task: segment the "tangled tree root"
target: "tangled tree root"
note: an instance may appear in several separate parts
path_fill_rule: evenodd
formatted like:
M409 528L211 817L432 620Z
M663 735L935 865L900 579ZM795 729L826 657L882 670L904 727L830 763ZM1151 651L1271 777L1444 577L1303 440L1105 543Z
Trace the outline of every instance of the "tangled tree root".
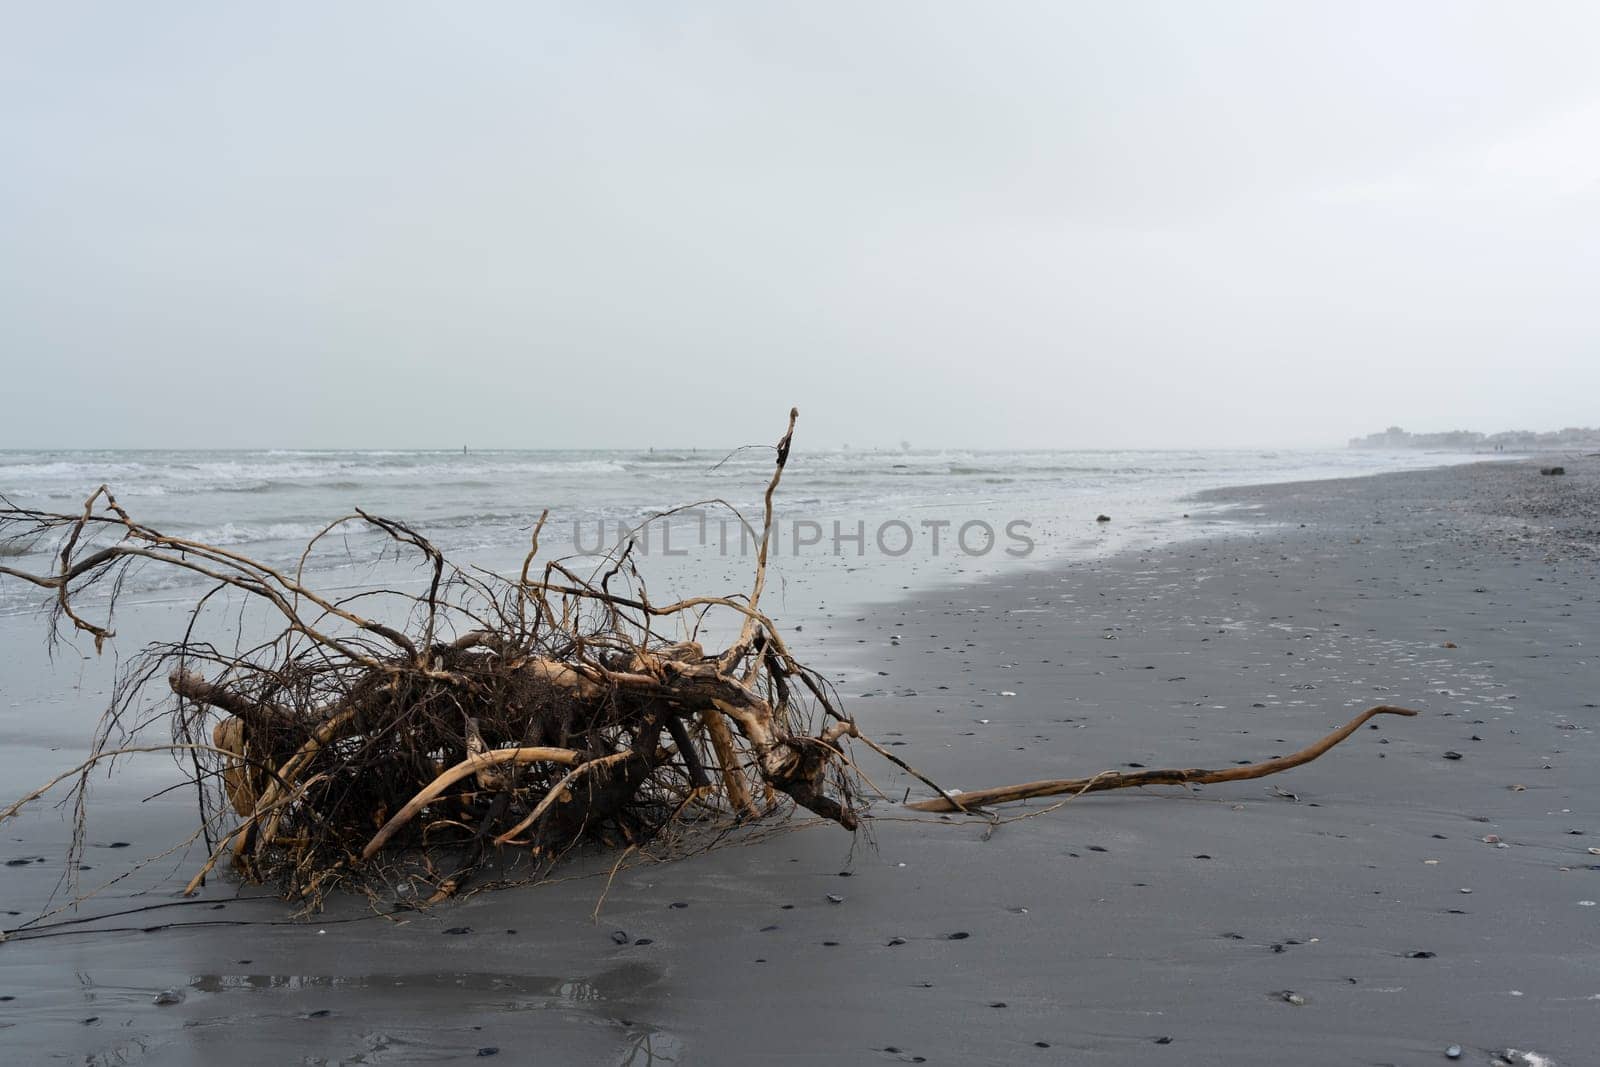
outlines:
M841 745L854 738L928 785L937 796L908 805L917 811L966 812L1028 798L1148 785L1230 781L1276 773L1316 758L1374 715L1415 713L1379 706L1300 754L1225 771L1169 770L1034 783L961 794L949 793L862 734L822 677L797 661L762 606L775 493L788 458L797 412L792 411L766 492L753 585L749 594L652 604L624 546L587 578L558 559L534 572L542 515L516 579L454 566L426 537L402 523L358 511L331 523L310 541L295 570L278 569L219 546L168 536L134 520L102 485L75 516L27 510L0 499L0 544L59 537L56 567L45 575L0 566L0 574L52 591L54 619L92 637L98 651L113 631L81 613L76 594L141 562L188 571L212 583L193 608L196 618L215 594L228 591L267 607L279 624L271 638L240 652L225 652L192 636L147 648L123 675L85 763L49 785L76 778L80 809L90 767L127 753L165 747L179 756L199 794L200 832L212 848L190 891L225 857L245 880L276 883L287 898L315 905L333 889L429 877L443 897L487 861L513 848L545 872L585 841L634 849L681 825L722 829L796 805L852 831L866 811L859 775ZM301 582L306 558L322 539L350 523L376 530L426 565L427 591L371 590L335 599ZM711 611L733 613L738 636L722 651L707 651L696 638ZM156 717L133 713L163 675L172 697ZM139 736L154 721L169 723L173 742L151 747ZM46 791L41 788L0 813L1 822ZM370 601L387 602L384 618L366 613Z

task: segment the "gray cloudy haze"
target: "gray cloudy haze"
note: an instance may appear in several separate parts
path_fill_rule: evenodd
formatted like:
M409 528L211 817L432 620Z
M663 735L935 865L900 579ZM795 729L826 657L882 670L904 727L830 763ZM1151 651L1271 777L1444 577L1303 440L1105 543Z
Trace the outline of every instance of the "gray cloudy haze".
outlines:
M772 438L792 402L811 444L1026 447L1327 446L1397 421L1413 430L1534 428L1600 423L1600 5L1589 3L1123 3L1119 4L12 3L0 10L0 447L496 447L711 446Z

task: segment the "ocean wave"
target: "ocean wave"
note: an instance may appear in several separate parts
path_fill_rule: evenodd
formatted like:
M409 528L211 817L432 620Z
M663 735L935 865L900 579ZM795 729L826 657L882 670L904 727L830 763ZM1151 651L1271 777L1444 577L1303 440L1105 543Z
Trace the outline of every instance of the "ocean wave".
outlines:
M56 461L12 463L0 464L0 484L34 481L50 481L69 480L82 482L93 481L97 484L121 477L137 477L148 473L152 468L140 462L92 462L57 460Z
M115 497L159 497L168 495L166 488L158 484L144 484L133 482L110 482L100 481L85 481L63 485L40 485L6 486L0 489L0 494L23 500L69 500L79 504L101 485L109 485Z
M0 540L0 559L7 558L19 558L38 553L44 553L48 547L43 537L30 538L25 536L13 539Z
M325 527L326 523L306 523L284 522L256 525L228 522L221 525L188 532L182 535L185 539L222 547L273 541L306 541Z
M489 487L512 479L538 477L581 477L627 473L629 469L620 459L558 459L407 463L355 462L348 453L338 453L321 462L298 456L284 462L227 460L150 462L91 462L62 460L0 464L0 490L18 495L85 495L99 484L109 484L118 496L151 496L216 492L252 492L310 488L357 490L374 484L394 486L412 482L422 485L474 483Z

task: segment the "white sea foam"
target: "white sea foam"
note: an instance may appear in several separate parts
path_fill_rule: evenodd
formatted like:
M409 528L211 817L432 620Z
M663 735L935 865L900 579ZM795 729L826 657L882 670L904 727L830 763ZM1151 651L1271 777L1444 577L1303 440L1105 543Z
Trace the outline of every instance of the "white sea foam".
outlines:
M183 538L219 546L231 546L273 541L287 541L302 542L311 538L327 524L295 523L275 523L259 526L230 522L219 525L182 533Z

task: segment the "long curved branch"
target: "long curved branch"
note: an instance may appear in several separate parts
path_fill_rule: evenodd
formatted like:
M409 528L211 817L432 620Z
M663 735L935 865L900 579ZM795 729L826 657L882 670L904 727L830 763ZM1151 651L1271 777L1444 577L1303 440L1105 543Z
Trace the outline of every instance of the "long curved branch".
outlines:
M1077 794L1153 785L1211 784L1260 778L1288 770L1314 760L1348 737L1371 718L1381 714L1416 716L1416 710L1380 704L1368 709L1341 727L1309 746L1289 755L1224 770L1188 769L1154 769L1129 773L1106 771L1089 778L1044 780L958 793L953 798L939 797L906 804L912 811L947 812L1069 793Z

